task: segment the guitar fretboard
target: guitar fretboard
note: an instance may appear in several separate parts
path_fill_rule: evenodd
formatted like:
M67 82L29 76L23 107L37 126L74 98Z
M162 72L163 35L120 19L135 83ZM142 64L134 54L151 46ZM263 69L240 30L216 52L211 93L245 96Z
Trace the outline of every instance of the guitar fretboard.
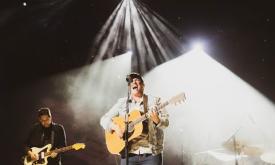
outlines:
M70 150L74 149L73 148L72 146L69 146L65 147L53 150L46 153L45 156L47 156L51 154L52 152L59 153L64 152Z

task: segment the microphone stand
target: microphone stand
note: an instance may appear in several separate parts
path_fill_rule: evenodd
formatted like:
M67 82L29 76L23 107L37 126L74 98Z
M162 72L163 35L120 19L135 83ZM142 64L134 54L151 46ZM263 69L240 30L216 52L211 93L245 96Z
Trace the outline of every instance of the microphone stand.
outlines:
M235 155L235 165L238 165L239 164L238 161L239 158L237 157L241 154L237 151L236 144L236 137L234 134L233 138L233 142Z
M243 126L240 126L226 142L229 142L231 138L233 140L233 144L235 157L235 165L239 165L238 161L240 154L239 150L238 152L237 150L236 135L240 130L242 127Z
M129 82L128 84L128 90L127 95L126 106L125 121L125 133L124 131L125 137L125 153L126 165L130 164L129 163L129 159L128 154L129 150L128 145L128 137L129 139L128 135L129 119L128 113L129 115L129 106L130 94L131 90Z

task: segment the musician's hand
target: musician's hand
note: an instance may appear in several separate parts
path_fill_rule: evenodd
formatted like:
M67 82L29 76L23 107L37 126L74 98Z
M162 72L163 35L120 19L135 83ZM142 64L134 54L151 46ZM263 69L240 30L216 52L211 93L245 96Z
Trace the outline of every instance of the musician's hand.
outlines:
M121 138L122 138L125 130L120 128L117 124L112 123L112 127L111 128L117 135L118 136Z
M150 114L151 121L152 119L154 123L157 124L160 122L160 117L159 119L158 113L154 108Z
M50 155L51 158L55 158L57 155L57 153L56 152L52 152Z
M31 160L38 160L38 154L35 153L31 151L28 151L28 154L31 158Z

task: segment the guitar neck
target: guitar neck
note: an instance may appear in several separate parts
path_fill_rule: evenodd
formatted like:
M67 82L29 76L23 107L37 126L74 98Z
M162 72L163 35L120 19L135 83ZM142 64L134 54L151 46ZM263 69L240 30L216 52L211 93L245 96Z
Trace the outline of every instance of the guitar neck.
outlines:
M57 149L50 151L45 154L45 156L47 156L54 152L56 153L60 153L68 151L73 149L72 145L70 146L69 146Z
M160 105L156 107L158 108L156 110L158 111L163 108L167 106L169 103L168 101L165 102Z
M151 110L148 111L148 112L143 115L139 118L134 121L132 121L129 125L129 127L132 127L137 124L141 122L142 122L150 117L150 114L149 114ZM169 103L168 101L165 102L161 104L162 105L157 106L156 110L158 111L167 106Z

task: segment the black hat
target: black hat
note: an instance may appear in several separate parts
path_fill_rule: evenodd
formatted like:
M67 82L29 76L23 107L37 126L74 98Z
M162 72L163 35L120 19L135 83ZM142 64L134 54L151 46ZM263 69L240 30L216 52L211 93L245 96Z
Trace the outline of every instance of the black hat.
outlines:
M129 84L130 83L132 82L134 78L136 78L140 80L141 80L142 83L144 83L142 76L140 74L133 72L129 74L126 76L126 80Z
M51 117L51 112L49 108L47 107L41 107L43 108L38 109L38 117L41 117L43 115L47 115L47 116Z

